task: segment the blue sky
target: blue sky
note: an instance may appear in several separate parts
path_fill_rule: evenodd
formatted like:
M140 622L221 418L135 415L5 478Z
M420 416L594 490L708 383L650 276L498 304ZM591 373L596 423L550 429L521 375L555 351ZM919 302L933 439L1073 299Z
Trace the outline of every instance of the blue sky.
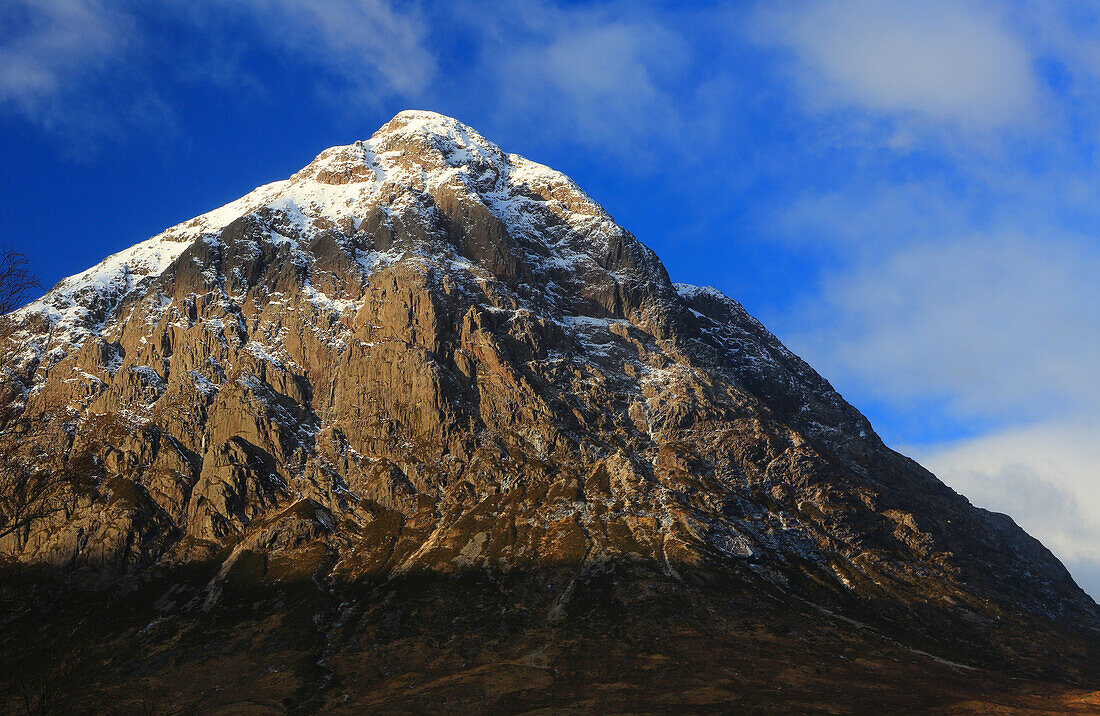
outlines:
M1100 247L1100 12L1093 3L1052 0L823 0L693 3L444 2L260 0L9 0L0 6L0 207L4 242L28 254L47 285L163 229L293 173L326 147L367 137L401 108L433 109L469 123L506 148L566 172L663 258L674 280L713 285L741 301L870 417L888 444L916 457L978 504L1007 512L1055 551L1094 595L1100 594Z

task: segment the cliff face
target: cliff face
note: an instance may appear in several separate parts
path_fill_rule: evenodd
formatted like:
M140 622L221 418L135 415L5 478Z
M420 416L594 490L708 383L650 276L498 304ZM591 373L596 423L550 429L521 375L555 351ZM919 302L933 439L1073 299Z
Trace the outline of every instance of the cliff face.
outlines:
M213 611L242 569L261 582L282 580L287 563L321 584L364 584L428 574L556 574L546 619L564 619L578 584L626 564L680 590L716 579L848 618L919 645L1090 681L1100 612L1052 555L1005 516L976 509L915 463L885 447L864 418L735 302L714 290L672 283L657 257L563 175L500 149L458 121L426 112L402 112L366 141L327 150L299 173L156 236L55 287L47 296L8 317L0 390L5 404L0 449L6 473L43 489L54 505L0 538L0 549L17 561L107 583L189 565L214 565L192 604Z

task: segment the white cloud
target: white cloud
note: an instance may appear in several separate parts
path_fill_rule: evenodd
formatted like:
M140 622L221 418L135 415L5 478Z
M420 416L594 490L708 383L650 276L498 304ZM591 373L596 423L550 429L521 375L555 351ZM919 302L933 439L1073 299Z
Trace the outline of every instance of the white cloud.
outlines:
M330 0L324 3L302 0L213 0L210 6L215 12L223 13L227 10L244 10L249 13L255 30L260 38L299 55L347 83L357 94L359 100L370 100L372 92L385 91L407 96L425 89L435 73L435 59L425 44L427 29L414 6L407 6L397 9L389 0Z
M957 195L935 177L922 180L878 181L872 187L857 187L849 184L822 192L811 192L783 202L766 211L759 230L795 249L822 248L850 255L880 255L916 241L943 234L947 230L957 231L967 226L968 213Z
M570 23L556 28L545 40L506 50L499 64L505 94L522 105L540 105L541 110L550 105L568 113L574 129L588 137L605 139L617 132L630 131L640 122L672 122L673 102L656 84L655 75L683 60L676 37L658 27L615 22L605 24Z
M37 123L50 126L62 121L65 108L60 101L63 95L78 90L82 84L118 59L125 50L132 23L126 15L96 0L14 0L0 10L0 107L5 105Z
M827 275L821 294L799 320L804 332L794 341L812 363L841 382L902 406L932 397L946 399L947 412L961 416L1020 422L1087 406L1100 406L1100 378L1095 359L1100 353L1100 314L1097 309L1100 249L1092 240L1011 235L963 235L954 240L938 240L889 250Z
M494 83L503 112L512 121L521 121L557 140L565 138L646 163L658 151L652 143L680 135L688 123L707 121L685 106L693 104L690 87L680 83L693 60L686 40L668 15L624 5L571 6L548 2L531 2L502 13L489 10L492 20L484 21L484 5L474 4L467 19L474 32L481 33L482 47L477 75ZM528 121L532 115L542 118L537 124Z
M415 8L396 9L388 0L332 0L317 3L299 0L201 0L183 5L166 0L106 2L99 0L16 0L0 6L0 108L15 112L37 124L83 138L100 134L120 134L123 126L136 126L159 134L173 125L173 110L169 102L173 84L237 86L262 91L257 74L242 67L241 56L260 46L316 70L315 91L337 104L375 104L382 98L413 95L426 89L435 75L435 58L426 45L427 30Z
M966 495L977 505L1011 515L1020 526L1036 537L1061 558L1082 587L1100 600L1100 424L1095 417L1077 416L1023 428L1012 429L970 440L909 451L946 483Z
M797 58L796 77L806 100L820 108L855 106L874 112L915 119L969 131L1018 126L1038 119L1042 92L1026 42L1008 27L1003 17L984 3L954 0L815 0L808 2L768 5L755 26L770 42L789 48Z

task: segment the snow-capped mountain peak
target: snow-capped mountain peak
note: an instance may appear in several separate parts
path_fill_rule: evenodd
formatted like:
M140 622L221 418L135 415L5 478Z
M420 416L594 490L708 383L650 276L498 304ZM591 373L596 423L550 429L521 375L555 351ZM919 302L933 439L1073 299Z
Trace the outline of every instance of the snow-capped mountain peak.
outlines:
M265 209L297 225L299 239L336 227L350 235L379 206L390 212L433 212L436 197L485 206L510 234L539 241L545 258L564 266L604 258L608 238L624 234L604 210L561 173L517 155L508 155L473 129L452 118L434 112L407 110L396 115L369 139L323 150L310 164L286 180L269 183L217 209L167 229L160 234L117 253L85 271L62 280L45 295L12 315L17 321L35 328L22 336L26 339L25 363L32 362L50 351L54 360L78 347L88 335L102 330L112 310L126 298L160 276L197 240L212 240L233 221ZM549 248L545 243L547 221L568 226L573 232L557 232L567 243Z

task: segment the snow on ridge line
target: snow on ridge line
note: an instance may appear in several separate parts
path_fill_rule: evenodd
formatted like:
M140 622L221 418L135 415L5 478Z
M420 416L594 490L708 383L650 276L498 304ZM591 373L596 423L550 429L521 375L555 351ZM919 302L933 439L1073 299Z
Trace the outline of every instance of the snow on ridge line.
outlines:
M433 111L409 109L399 112L370 138L345 145L336 145L321 152L299 174L313 167L307 178L313 179L323 169L338 163L346 163L350 155L375 172L370 182L377 188L389 181L402 184L404 171L387 160L388 152L382 149L389 141L408 136L427 136L451 142L451 147L435 147L443 152L446 164L437 171L434 179L438 180L454 169L470 169L472 163L479 162L490 165L498 171L508 187L523 186L534 189L540 184L549 185L562 184L588 204L592 214L601 214L611 219L605 210L582 190L570 177L548 166L514 153L506 153L497 145L475 129L456 119Z
M687 299L701 295L707 295L719 298L730 300L726 295L716 288L712 286L698 286L686 283L676 282L673 287L681 297Z
M533 180L539 180L564 183L572 190L582 195L592 204L597 205L570 177L548 166L514 153L506 153L495 143L470 126L452 117L428 110L409 109L399 112L370 140L355 143L371 145L375 138L402 134L423 133L450 139L463 148L487 149L489 154L498 156L504 160L501 167L517 183L531 185ZM406 120L398 129L385 129L398 120Z
M110 288L123 287L123 295L134 289L141 279L162 274L183 251L202 235L219 231L235 219L260 207L262 200L276 194L288 182L280 181L261 186L246 195L223 206L169 228L159 234L109 256L97 264L79 273L64 278L40 298L13 312L13 316L24 318L33 313L40 313L52 322L64 317L64 308L72 304L75 295L89 289L101 295Z
M69 296L83 286L116 282L120 275L152 276L161 274L183 250L203 233L218 231L239 217L266 206L287 209L301 221L301 209L317 207L322 215L336 213L354 198L367 199L359 188L357 198L331 185L319 185L310 177L297 180L281 180L258 187L248 194L211 211L176 225L153 237L114 254L86 270L63 279L43 297L16 311L22 315L35 309L48 313L51 294ZM376 137L407 133L426 133L454 140L465 148L487 149L504 160L502 167L510 185L533 186L539 180L566 184L595 208L599 205L589 197L567 176L551 168L515 154L504 154L499 147L472 128L456 119L428 110L409 109L400 112L376 133ZM361 160L376 171L370 195L390 178L402 179L393 167L379 166L378 157L372 152ZM329 148L319 154L311 164L328 154L330 158L355 148L375 150L373 138L367 141ZM405 120L404 124L394 129L385 129L398 120ZM459 168L450 162L441 169Z
M127 296L164 272L195 240L208 239L236 219L266 207L282 212L304 237L314 232L314 219L362 215L386 183L414 187L418 178L429 185L445 183L454 172L471 172L478 163L487 162L498 170L499 182L493 190L475 195L506 223L521 231L538 228L536 218L529 213L529 192L557 197L557 188L564 188L578 203L571 203L568 210L558 209L577 232L596 238L617 227L608 213L563 173L515 154L506 154L475 130L453 118L423 110L401 111L368 141L329 148L318 155L310 165L287 180L271 182L223 206L172 227L155 236L112 255L83 272L65 278L42 297L12 313L20 320L38 314L51 328L51 333L66 338L71 347L81 342L86 335L101 329L105 317ZM376 153L387 139L401 134L426 134L446 140L442 166L432 167L426 175L421 167L406 167L390 152ZM318 181L318 170L348 162L360 163L372 170L365 181L339 185Z
M412 134L428 135L448 140L465 149L477 148L483 154L494 156L505 156L499 146L486 138L475 129L454 118L434 112L423 110L405 110L398 113L370 139L371 144L377 139Z

